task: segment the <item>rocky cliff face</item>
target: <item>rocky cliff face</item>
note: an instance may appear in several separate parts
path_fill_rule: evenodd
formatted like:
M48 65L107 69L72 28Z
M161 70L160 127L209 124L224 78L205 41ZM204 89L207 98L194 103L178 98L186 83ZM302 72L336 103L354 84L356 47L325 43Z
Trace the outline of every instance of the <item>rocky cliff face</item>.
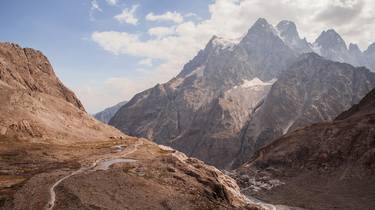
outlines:
M356 93L360 97L364 95L365 91L358 91L343 93L336 91L338 95L326 96L331 93L324 94L326 98L318 98L309 104L310 108L302 108L298 111L299 119L295 122L291 119L287 122L274 122L266 113L261 118L259 112L266 106L273 106L265 99L273 82L277 79L283 78L274 84L275 89L282 85L285 89L284 96L294 95L290 103L303 103L295 106L304 106L305 101L303 93L310 91L324 91L334 89L339 89L353 83L369 82L362 77L351 77L345 78L337 74L332 73L330 79L339 81L331 89L326 86L313 85L307 88L317 88L316 90L290 89L299 93L289 92L288 86L294 86L293 81L286 81L289 76L297 77L284 72L294 63L298 60L299 55L319 49L319 53L331 59L346 61L350 56L345 43L339 35L332 30L322 33L313 46L300 38L295 24L289 21L281 21L275 28L264 19L260 18L254 24L245 36L237 40L229 40L218 37L213 37L204 49L199 52L196 57L186 64L180 74L165 84L161 84L136 95L130 102L121 108L111 120L110 124L131 135L147 137L160 144L169 145L216 166L227 167L232 164L242 147L252 148L244 151L248 152L255 149L288 131L287 127L291 124L291 129L311 123L331 119L356 101L351 99ZM318 105L319 99L324 103L333 103L327 105L329 110L314 111L313 106ZM321 78L313 77L311 73L305 72L314 84L320 84ZM249 81L259 81L263 84L256 87L245 87ZM284 119L283 112L275 112L272 116ZM309 120L306 119L321 111L323 116L319 115ZM342 98L345 104L338 104ZM356 50L352 46L352 54ZM329 85L327 81L321 85ZM306 81L300 80L301 85ZM330 72L328 66L325 71ZM346 59L337 59L342 57ZM332 97L332 100L326 99Z
M301 129L291 132L258 151L251 161L246 164L248 166L253 165L261 168L268 167L278 167L284 170L291 169L302 170L317 169L315 168L325 167L330 170L346 165L352 167L360 168L366 171L371 173L375 172L375 166L373 161L375 145L373 144L375 131L374 123L375 111L375 90L371 90L360 102L341 114L330 122L311 125ZM355 173L357 171L350 171ZM301 168L302 165L306 166Z
M238 149L240 142L233 139L245 124L246 120L253 110L267 93L274 77L277 77L290 61L296 58L296 53L287 46L278 35L275 29L264 19L259 19L251 28L245 37L239 40L228 40L217 37L212 38L204 50L200 51L196 57L188 63L177 77L165 84L158 85L137 95L118 111L115 116L111 119L110 124L131 135L142 136L152 139L158 143L172 146L212 164L223 166L229 163ZM251 81L260 84L246 86ZM228 158L222 158L224 153Z
M63 85L55 75L47 59L38 51L31 49L24 49L14 44L0 43L0 192L0 209L146 209L170 209L176 207L183 209L262 209L261 205L255 204L242 195L235 181L215 168L167 147L161 147L147 140L126 136L119 131L96 120L87 114L74 94Z
M55 142L64 143L70 143L75 141L81 137L83 133L87 133L87 139L92 140L106 138L116 133L115 129L102 125L87 115L81 103L74 94L62 84L56 76L47 58L39 51L27 48L22 48L16 44L4 43L0 43L0 84L1 88L0 97L0 109L1 113L0 120L0 125L3 131L3 136L14 137L24 139L35 139L35 141L47 143Z
M341 114L331 122L315 124L292 132L282 137L258 151L251 160L245 164L237 171L244 178L249 174L257 179L263 177L262 182L267 183L271 180L278 179L283 185L270 190L262 190L256 194L261 198L274 202L281 202L289 205L302 206L309 209L372 209L375 205L372 195L374 191L375 155L375 90L373 90L357 104ZM248 181L242 179L241 183L246 188ZM325 193L321 196L316 194L317 189ZM341 197L345 197L345 202L340 202Z
M8 84L8 85L18 89L22 89L28 91L34 91L56 97L62 98L64 99L78 108L84 111L84 109L81 103L72 92L63 85L56 76L47 58L39 51L28 48L22 48L15 44L7 43L2 43L0 46L0 78L2 82Z
M323 57L327 58L328 59L341 62L345 62L348 61L350 56L348 52L346 43L345 42L342 38L335 30L331 29L330 29L326 31L323 31L313 44L313 47L316 52Z
M254 24L243 38L236 40L229 40L218 37L213 37L204 49L200 51L196 57L186 64L180 74L165 84L158 85L137 95L127 104L119 110L109 123L126 133L151 139L158 143L171 146L216 166L223 167L231 166L238 155L247 152L249 157L256 149L278 137L288 131L307 124L331 119L358 100L352 99L363 96L374 84L363 77L344 77L338 73L330 73L330 79L340 81L331 86L328 80L324 82L319 81L326 75L322 74L320 80L313 75L315 71L310 68L311 72L302 71L308 76L299 79L297 69L294 74L283 73L303 52L310 52L319 48L319 53L331 59L340 60L343 51L345 60L349 59L345 43L337 33L332 30L322 33L313 46L300 38L295 24L289 21L281 21L276 28L260 17ZM292 108L287 114L276 108L271 114L267 112L285 96L287 101L284 106L294 106L299 109L297 114ZM271 88L276 91L280 86L284 89L278 99L272 99L263 100L267 95L273 82L277 77L282 79ZM314 85L307 87L295 88L292 80L287 79L291 76L302 84L309 79ZM369 82L367 89L349 91L353 82L356 84ZM246 82L259 80L263 84L256 87L245 87ZM350 88L345 93L332 90L343 88ZM318 93L326 90L330 92L319 98ZM311 100L304 99L304 97L318 97ZM294 116L290 118L283 116L289 114ZM316 110L314 106L322 106ZM329 95L334 92L338 95Z
M312 50L309 43L308 43L306 39L301 39L297 30L297 28L294 22L284 20L277 24L276 28L279 34L279 35L282 39L288 46L289 47L296 52L305 53L311 52Z
M121 107L127 103L127 101L123 101L111 107L107 108L104 110L95 114L94 117L98 120L104 123L108 124L108 123L110 120Z
M239 159L248 158L261 147L284 134L311 124L319 122L331 121L341 112L349 108L356 103L371 90L375 87L375 74L364 68L356 68L348 64L339 63L330 61L323 58L313 53L303 55L281 75L277 81L272 87L264 101L263 105L253 114L248 123L241 136L242 141L241 152Z

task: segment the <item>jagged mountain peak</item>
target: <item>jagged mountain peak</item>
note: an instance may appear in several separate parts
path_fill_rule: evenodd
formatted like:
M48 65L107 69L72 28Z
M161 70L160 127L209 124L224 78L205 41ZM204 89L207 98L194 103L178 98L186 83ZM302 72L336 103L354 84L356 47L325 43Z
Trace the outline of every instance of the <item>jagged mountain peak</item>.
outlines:
M263 27L268 26L266 25L270 25L266 19L261 17L259 18L255 21L254 26L259 25Z
M315 44L323 48L329 48L335 50L346 50L347 48L346 44L342 37L333 29L329 29L327 30L322 32L318 38L316 39Z
M257 20L249 30L248 33L248 35L253 33L266 32L271 32L275 34L276 34L276 31L274 27L264 18L258 18Z
M352 63L353 65L357 65L355 61L350 61L352 60L346 44L342 37L333 29L328 29L330 30L323 31L320 35L316 40L312 46L313 50L320 55L328 59L335 61Z
M308 43L305 38L301 39L297 30L296 24L294 22L287 20L283 20L278 23L276 27L279 37L283 40L285 44L287 44L290 48L299 53L311 52L312 51Z
M282 34L285 34L289 36L298 37L299 39L299 36L296 25L294 22L287 20L283 20L279 22L276 27Z
M240 42L241 38L242 37L235 39L226 38L214 35L210 40L208 44L215 48L218 47L221 49L231 48L235 46Z
M348 48L349 52L357 52L355 53L360 52L361 53L362 52L357 44L353 43L350 43Z
M370 53L371 54L375 53L375 42L370 45L369 46L365 52L366 53Z

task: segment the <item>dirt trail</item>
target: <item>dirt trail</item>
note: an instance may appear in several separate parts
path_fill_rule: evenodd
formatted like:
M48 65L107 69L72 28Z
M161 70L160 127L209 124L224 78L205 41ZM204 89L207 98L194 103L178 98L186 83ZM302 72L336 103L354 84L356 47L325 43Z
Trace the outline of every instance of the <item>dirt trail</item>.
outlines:
M119 159L119 157L115 157L117 158L107 159L99 159L95 161L89 166L83 166L79 169L62 178L57 181L51 186L49 190L50 198L45 208L45 210L51 210L54 208L56 199L56 195L55 188L63 181L75 175L91 170L97 170L95 169L101 162L110 161L113 159ZM137 151L139 146L143 145L143 141L139 141L130 147L132 148L128 150L130 151L124 151L121 155L121 157L123 157L131 154ZM109 164L107 168L110 166Z

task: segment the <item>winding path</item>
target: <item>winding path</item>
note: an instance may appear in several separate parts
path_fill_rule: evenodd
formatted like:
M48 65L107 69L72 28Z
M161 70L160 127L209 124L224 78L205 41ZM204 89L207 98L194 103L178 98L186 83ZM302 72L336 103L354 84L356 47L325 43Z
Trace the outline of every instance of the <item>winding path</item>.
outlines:
M56 200L56 194L55 189L60 183L69 178L75 175L91 170L106 170L113 164L119 162L132 162L137 160L131 159L124 159L124 155L125 156L129 155L137 151L139 146L143 145L143 141L138 141L137 143L133 144L129 150L130 151L124 151L122 155L119 157L107 159L99 159L94 162L89 166L83 166L79 169L73 172L68 175L63 177L57 181L51 186L49 190L50 198L45 208L43 209L47 210L51 210L54 208ZM254 198L250 198L249 201L258 205L267 210L277 210L276 206L266 203Z
M51 186L49 190L50 198L45 208L45 210L51 210L54 208L56 199L56 195L55 188L63 181L73 176L93 169L100 170L103 168L99 167L98 169L95 168L102 162L104 162L114 160L131 154L137 151L139 146L143 145L143 141L139 141L135 144L131 146L133 147L128 151L125 151L120 157L109 159L101 159L97 160L90 166L83 166L79 169L60 179ZM115 161L110 165L106 164L108 167L104 168L107 169L109 166L117 162L119 161Z

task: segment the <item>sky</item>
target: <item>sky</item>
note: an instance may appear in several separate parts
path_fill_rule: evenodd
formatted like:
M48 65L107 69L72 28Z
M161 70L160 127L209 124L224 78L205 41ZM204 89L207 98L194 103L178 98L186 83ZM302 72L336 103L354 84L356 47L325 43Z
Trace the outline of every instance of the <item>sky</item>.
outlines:
M375 40L375 0L369 0L220 0L54 0L0 0L0 41L17 43L24 47L31 47L42 51L49 59L55 71L64 84L75 92L89 113L94 113L121 101L131 99L134 95L159 83L165 82L177 75L185 64L203 47L213 35L229 38L237 38L243 36L255 21L260 17L266 18L270 23L275 25L282 20L290 20L296 23L301 37L305 37L312 43L322 31L333 28L349 43L357 43L363 51Z

